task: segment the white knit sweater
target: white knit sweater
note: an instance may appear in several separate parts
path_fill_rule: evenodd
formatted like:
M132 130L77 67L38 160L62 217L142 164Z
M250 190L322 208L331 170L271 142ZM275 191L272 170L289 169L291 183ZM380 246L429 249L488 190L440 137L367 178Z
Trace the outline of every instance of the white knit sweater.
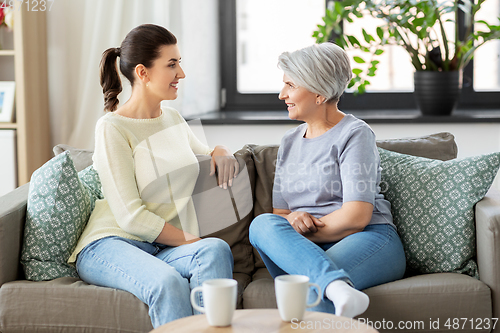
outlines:
M68 262L74 263L78 254L85 246L94 241L109 236L118 236L135 240L153 242L161 232L166 222L195 236L199 235L198 223L191 197L199 172L199 168L195 154L210 154L211 150L197 139L181 115L173 108L163 108L161 116L151 119L137 119L129 118L110 112L98 120L95 133L95 149L93 157L94 167L98 173L102 184L104 199L97 201L88 223L75 249Z

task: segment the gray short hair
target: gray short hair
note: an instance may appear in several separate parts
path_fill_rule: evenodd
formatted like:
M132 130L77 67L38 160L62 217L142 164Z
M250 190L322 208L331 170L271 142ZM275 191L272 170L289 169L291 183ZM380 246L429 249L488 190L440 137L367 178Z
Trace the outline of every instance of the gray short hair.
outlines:
M315 44L293 52L284 52L279 57L278 67L298 85L303 87L312 92L325 97L327 102L337 102L343 93L351 79L352 75L349 58L346 52L340 47L333 43L327 42L328 43Z

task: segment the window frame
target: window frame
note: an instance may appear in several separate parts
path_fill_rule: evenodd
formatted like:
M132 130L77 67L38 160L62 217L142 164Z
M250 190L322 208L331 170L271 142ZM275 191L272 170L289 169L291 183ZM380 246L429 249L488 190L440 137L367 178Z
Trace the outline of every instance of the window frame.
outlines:
M221 101L220 110L225 111L273 111L286 109L284 103L278 99L278 93L240 93L237 89L237 35L236 12L236 0L219 0L220 44L221 92ZM412 92L368 92L362 95L355 96L349 92L345 92L339 102L339 108L346 110L389 110L414 111L417 106ZM473 90L473 59L463 71L463 84L462 93L459 100L458 109L472 110L477 109L491 109L500 107L500 91L488 92L479 92ZM459 35L463 36L465 31L464 24L464 15L460 12L459 19Z

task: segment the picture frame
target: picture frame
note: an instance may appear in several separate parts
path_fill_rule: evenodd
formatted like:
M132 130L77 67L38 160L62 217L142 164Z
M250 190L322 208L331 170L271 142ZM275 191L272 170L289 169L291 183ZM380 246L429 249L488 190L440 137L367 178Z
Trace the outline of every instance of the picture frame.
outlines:
M14 118L14 111L15 89L15 81L0 81L0 122L13 122Z

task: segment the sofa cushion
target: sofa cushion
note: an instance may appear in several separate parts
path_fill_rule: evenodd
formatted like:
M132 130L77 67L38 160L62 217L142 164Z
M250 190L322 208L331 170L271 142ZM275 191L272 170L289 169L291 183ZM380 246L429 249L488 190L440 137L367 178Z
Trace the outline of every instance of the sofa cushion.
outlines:
M148 332L153 329L146 305L132 294L121 290L90 285L76 278L66 277L48 281L17 281L4 284L0 290L0 332L7 332L104 332ZM242 308L242 297L243 291L250 281L250 277L245 274L235 273L234 277L238 282L238 308Z
M390 322L395 326L386 332L398 331L397 325L402 325L403 331L420 332L442 332L446 331L489 332L486 321L492 317L492 305L490 288L486 284L467 275L452 273L434 273L415 276L369 288L363 291L370 297L370 304L366 312L357 318L366 321L368 319L374 323ZM412 330L404 330L405 325L412 325ZM458 328L453 322L460 318ZM452 326L445 326L448 322ZM490 320L490 326L494 324ZM461 318L466 318L466 322Z
M235 208L234 212L231 206L228 210L233 213L235 223L224 228L210 233L204 237L214 237L219 238L227 242L231 249L234 260L234 268L232 272L246 274L249 280L254 268L253 248L250 243L248 234L249 226L253 218L253 211L252 207L253 199L255 176L254 166L250 150L243 148L234 154L240 163L240 174L235 180L230 192L227 190L223 190L216 186L213 194L216 196L222 195L227 199L230 204L232 201ZM204 199L196 194L204 190L207 180L202 176L208 174L209 168L209 164L202 161L200 163L200 174L197 183L193 192L193 201L198 215L203 205L200 199ZM220 208L208 207L216 214L220 212ZM203 220L203 215L200 215L199 220ZM208 180L216 182L213 178ZM216 202L221 200L217 198Z
M224 189L220 187L217 182L218 174L210 176L211 164L211 156L207 155L197 155L199 168L199 172L197 180L191 196L198 220L199 231L201 237L205 236L224 229L231 226L236 223L239 223L252 212L253 206L253 196L246 162L238 156L237 160L239 164L239 174L232 180L232 185Z
M44 282L17 281L4 284L0 290L0 331L5 332L115 332L148 332L153 329L146 305L133 295L125 291L91 285L75 278L66 277Z
M97 172L92 165L90 165L78 173L78 176L83 185L87 188L91 197L91 206L93 210L96 200L105 198L102 192L102 185L99 176Z
M274 280L269 277L265 277L253 281L248 285L243 294L243 306L245 309L264 308L277 308L277 303L275 293Z
M413 137L382 140L377 140L377 146L384 149L404 154L442 160L449 160L457 157L458 149L453 134L446 132L443 132L419 137Z
M276 161L279 145L248 145L247 147L252 148L252 156L255 166L256 173L255 196L255 206L254 210L255 216L265 213L272 212L272 192L274 181L275 169Z
M93 157L93 150L75 148L71 146L63 144L59 144L53 147L53 151L56 156L66 151L69 152L74 164L77 171L80 171L93 164L92 155Z
M0 203L0 287L5 283L19 278L23 275L20 263L20 256L22 245L23 232L25 223L27 199L29 191L29 182L19 187L1 198Z
M459 318L474 318L474 327L484 327L484 325L476 319L483 320L492 316L491 292L488 286L482 282L466 275L451 273L436 273L415 276L373 287L363 290L370 298L370 304L366 312L357 318L365 321L369 320L376 325L390 322L394 325L393 329L397 329L400 321L404 324L418 324L420 329L410 330L406 331L430 332L445 331L458 331L453 329L448 330L444 325L448 319ZM274 290L274 282L272 278L266 277L251 282L244 292L243 301L244 308L277 308ZM440 330L430 327L430 322L440 321ZM469 325L465 331L486 332L489 330L474 330ZM380 331L389 332L386 325L386 330Z
M237 308L242 310L243 306L243 294L245 289L251 281L251 276L245 273L240 273L234 272L233 275L233 279L234 279L238 282L237 285L237 293L238 291L237 298Z
M96 172L91 166L77 173L69 153L65 152L53 158L33 173L30 184L27 205L26 224L21 259L27 279L37 281L54 279L60 277L68 276L77 277L76 269L67 263L68 259L75 247L93 209L96 200L102 198L99 179Z
M272 212L272 191L274 183L274 178L276 161L279 145L246 145L247 149L251 150L252 157L255 167L255 191L254 212L254 216L257 216L263 213L268 213ZM255 268L264 268L265 265L257 250L254 247L253 252L255 260Z
M498 171L500 164L500 153L495 153L456 160L442 161L401 154L379 148L382 170L381 188L386 198L390 201L394 222L402 239L408 266L419 273L448 272L459 272L478 277L477 265L474 260L475 248L474 205L483 198L490 187Z

